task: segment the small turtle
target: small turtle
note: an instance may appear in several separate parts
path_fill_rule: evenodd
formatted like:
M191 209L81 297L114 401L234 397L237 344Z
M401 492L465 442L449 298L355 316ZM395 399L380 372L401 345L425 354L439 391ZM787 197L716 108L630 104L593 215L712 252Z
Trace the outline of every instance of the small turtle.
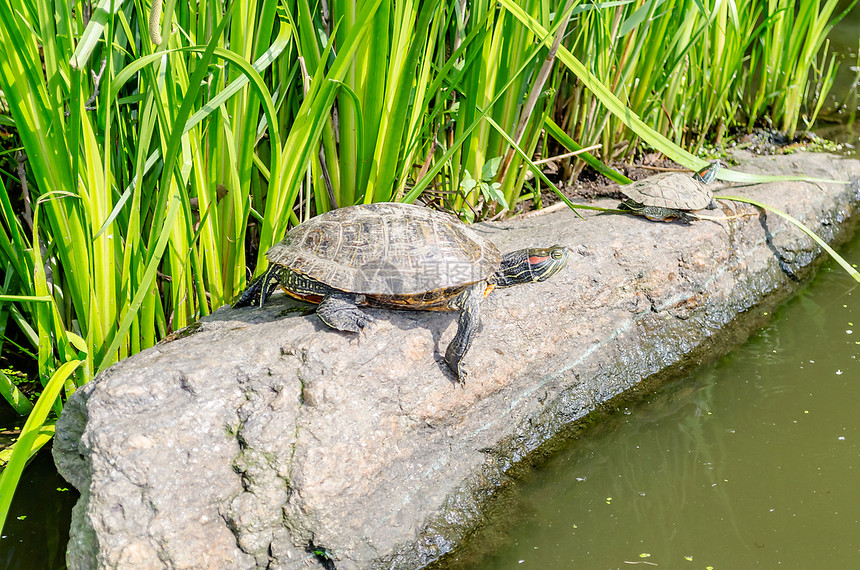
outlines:
M698 218L692 211L704 209L713 209L717 207L711 191L705 186L715 180L718 169L723 165L718 161L714 161L691 177L685 174L675 172L658 174L621 187L621 191L629 198L621 203L618 208L643 216L652 221L667 221L673 219L679 219L685 222L690 222Z
M291 229L284 239L265 252L270 265L265 273L249 285L233 307L262 306L278 284L291 296L317 304L316 313L325 324L340 331L359 332L374 320L358 306L398 309L460 311L458 329L445 354L445 361L461 383L466 375L461 363L479 327L481 300L495 288L546 280L564 267L568 258L568 248L558 245L547 248L529 248L501 254L495 245L450 215L424 207L401 203L376 203L331 210Z

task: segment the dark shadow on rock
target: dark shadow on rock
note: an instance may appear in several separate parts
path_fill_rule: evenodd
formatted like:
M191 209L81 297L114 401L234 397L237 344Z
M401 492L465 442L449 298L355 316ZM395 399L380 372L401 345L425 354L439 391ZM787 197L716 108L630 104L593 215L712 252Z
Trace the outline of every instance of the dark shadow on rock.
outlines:
M206 321L216 321L221 322L238 321L250 324L255 324L282 318L299 317L305 316L315 313L316 305L296 299L285 294L275 293L268 299L263 307L245 307L233 308L229 305L225 305L216 309L213 313L206 317Z
M238 321L250 325L290 318L309 317L316 333L323 332L342 335L348 338L359 338L355 333L335 330L325 324L315 315L316 305L296 299L285 294L275 293L263 307L246 307L234 308L226 306L220 308L207 317L206 321L234 322ZM419 311L365 307L361 308L373 317L376 325L385 322L400 330L425 329L431 332L434 345L434 357L443 373L453 384L458 385L459 381L444 361L444 348L440 346L442 335L454 320L455 324L460 314L456 311ZM196 323L173 334L162 342L176 340L198 331L202 323ZM367 334L376 335L386 332L375 330L378 326L373 326ZM483 331L483 324L480 324L478 335Z
M788 278L795 282L799 282L800 278L796 274L790 267L790 262L780 250L773 244L773 236L768 228L766 211L762 211L759 215L759 222L765 233L765 240L767 246L773 253L778 262L780 268Z

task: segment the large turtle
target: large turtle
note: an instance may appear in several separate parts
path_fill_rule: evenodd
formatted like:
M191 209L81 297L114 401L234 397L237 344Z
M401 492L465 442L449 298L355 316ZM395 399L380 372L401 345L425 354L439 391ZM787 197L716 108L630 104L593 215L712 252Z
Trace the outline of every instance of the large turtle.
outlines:
M291 296L318 304L316 313L325 324L337 330L359 332L374 320L359 305L396 309L460 311L458 329L445 354L446 363L461 382L466 378L461 363L472 342L480 322L480 301L495 288L546 280L566 265L569 248L557 245L546 248L529 248L501 254L493 244L448 214L415 205L399 203L376 203L332 210L295 227L265 254L270 263L266 272L250 284L234 306L262 306L278 284Z
M706 186L714 180L721 165L720 161L714 161L691 177L677 172L661 173L621 187L621 191L629 198L620 204L618 208L643 216L653 221L663 221L678 219L687 222L697 219L696 215L690 212L703 209L713 209L717 207L710 189Z

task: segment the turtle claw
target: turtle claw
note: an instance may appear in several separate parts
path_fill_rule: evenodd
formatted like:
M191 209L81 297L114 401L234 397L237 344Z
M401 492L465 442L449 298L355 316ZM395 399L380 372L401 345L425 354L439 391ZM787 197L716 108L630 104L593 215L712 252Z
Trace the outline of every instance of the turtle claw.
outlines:
M373 318L369 317L364 322L359 325L360 329L357 334L358 334L358 342L360 343L365 340L371 335L375 334L380 326Z
M357 312L361 314L355 315L354 322L357 328L354 332L361 334L373 333L379 326L375 319L369 315L360 311Z
M465 388L466 384L466 380L468 376L468 372L460 365L457 372L457 382L461 387Z
M450 375L455 386L465 387L466 380L468 376L467 370L461 365L452 366L447 359L443 358L437 356L436 361L444 372Z
M455 383L463 387L465 387L466 380L469 374L462 362L462 356L458 359L454 353L449 349L440 363L444 363L443 368L452 374Z

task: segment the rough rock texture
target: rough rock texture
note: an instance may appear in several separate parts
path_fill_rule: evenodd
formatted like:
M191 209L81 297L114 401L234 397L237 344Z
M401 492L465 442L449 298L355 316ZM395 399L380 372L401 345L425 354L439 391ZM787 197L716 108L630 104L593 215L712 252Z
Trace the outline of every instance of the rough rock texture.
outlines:
M810 239L773 214L686 225L654 223L630 216L587 215L584 222L566 210L477 228L505 250L532 244L567 243L575 250L568 268L547 282L496 291L483 304L483 329L464 362L471 374L465 387L456 386L440 358L457 325L454 313L372 311L380 326L362 338L329 330L316 317L278 293L263 309L221 309L186 334L119 363L73 396L58 423L54 454L61 473L83 493L74 513L68 555L69 568L303 568L314 564L340 568L417 568L451 549L480 519L482 506L504 479L506 469L591 409L661 371L727 348L712 341L753 307L788 294L821 253ZM798 182L718 189L717 194L744 194L791 213L830 241L843 236L860 195L860 163L826 156L799 154L786 157L758 158L737 169L855 180L851 186ZM756 212L751 206L722 202L723 213Z

